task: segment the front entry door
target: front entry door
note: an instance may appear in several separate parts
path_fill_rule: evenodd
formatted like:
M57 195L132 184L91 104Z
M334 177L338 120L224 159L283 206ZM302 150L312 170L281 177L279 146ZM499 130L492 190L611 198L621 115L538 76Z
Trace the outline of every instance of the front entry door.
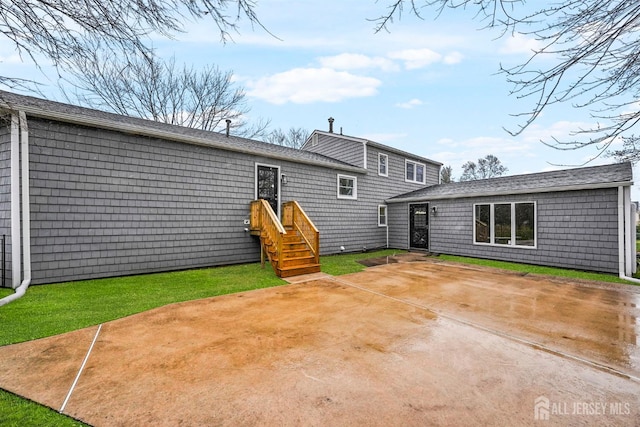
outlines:
M429 241L429 204L411 204L409 207L409 214L410 218L409 231L410 248L423 249L427 250Z
M276 215L279 215L279 167L261 165L257 165L256 194L256 199L264 199L268 201Z

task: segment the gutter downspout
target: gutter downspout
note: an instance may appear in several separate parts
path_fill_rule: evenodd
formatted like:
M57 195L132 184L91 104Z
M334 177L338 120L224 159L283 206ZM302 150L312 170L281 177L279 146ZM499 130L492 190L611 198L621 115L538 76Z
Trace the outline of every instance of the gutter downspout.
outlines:
M625 271L627 257L625 248L628 248L630 241L629 234L625 233L628 227L624 226L628 221L625 209L626 204L625 201L625 186L618 186L618 239L619 261L619 276L621 279L636 283L640 283L640 280L626 275L626 269Z
M390 248L389 247L389 229L388 220L389 222L388 215L388 210L387 213L387 217L386 234L386 249Z
M11 220L12 234L11 238L12 246L12 286L15 290L15 293L4 298L0 299L0 307L22 297L31 283L31 263L30 230L29 156L29 134L25 111L19 111L19 119L14 113L11 117ZM23 261L22 266L24 270L23 280L20 284L21 259L20 238L20 144L22 153L22 237ZM18 127L20 132L18 137Z

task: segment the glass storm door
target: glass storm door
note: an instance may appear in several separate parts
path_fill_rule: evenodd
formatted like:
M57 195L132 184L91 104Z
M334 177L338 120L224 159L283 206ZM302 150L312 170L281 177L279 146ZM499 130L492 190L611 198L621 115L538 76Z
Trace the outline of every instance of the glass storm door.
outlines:
M409 229L410 237L410 248L424 249L428 249L429 235L429 204L411 204L409 207L410 225L409 223L410 231Z
M279 168L270 166L258 165L257 168L257 199L264 199L268 201L276 215L279 215Z

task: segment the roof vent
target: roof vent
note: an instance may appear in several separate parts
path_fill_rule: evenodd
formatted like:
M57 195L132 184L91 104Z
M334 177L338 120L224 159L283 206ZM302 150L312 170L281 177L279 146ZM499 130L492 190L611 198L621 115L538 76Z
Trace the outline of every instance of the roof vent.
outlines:
M230 133L230 131L231 119L226 119L226 136L229 137Z
M328 119L329 125L329 132L332 133L333 133L333 127L334 119L335 118L331 117Z

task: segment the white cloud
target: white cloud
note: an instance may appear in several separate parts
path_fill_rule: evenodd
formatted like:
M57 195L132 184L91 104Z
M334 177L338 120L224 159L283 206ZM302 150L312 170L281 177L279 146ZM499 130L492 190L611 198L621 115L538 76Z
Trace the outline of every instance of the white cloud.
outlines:
M359 76L346 72L341 72L326 68L296 68L291 70L258 79L247 83L248 90L247 94L274 104L284 104L288 102L299 104L304 104L316 102L338 102L349 98L366 97L376 95L377 89L381 84L380 80L369 77Z
M533 124L528 127L522 132L521 137L524 141L531 142L537 142L544 141L551 144L553 143L555 139L559 141L566 141L575 139L575 135L571 135L575 132L581 129L588 129L594 127L594 123L563 121L558 121L546 126Z
M443 59L443 63L450 65L456 64L461 62L463 58L462 54L456 51L455 51L446 55Z
M517 33L508 38L500 49L499 52L503 54L532 54L533 52L541 49L541 44L537 39L531 38L519 33Z
M405 64L405 68L409 70L423 68L428 65L438 62L442 59L442 55L436 52L426 48L421 49L409 49L388 53L390 58L402 60Z
M478 158L484 158L487 154L492 154L496 156L501 160L502 164L509 168L509 174L521 173L516 168L512 167L516 161L522 161L523 159L536 157L532 145L517 139L506 137L483 136L460 140L456 140L448 138L443 138L436 143L444 149L441 152L431 153L427 156L448 165L453 165L455 173L460 173L463 164L468 161L472 161L476 162Z
M361 54L344 53L339 55L319 58L320 63L324 67L342 70L364 69L371 68L378 68L384 71L397 71L399 68L394 62L386 58L380 57L372 57Z
M22 59L19 54L15 53L11 54L3 55L0 55L0 63L9 64L21 64L23 63Z
M411 109L418 106L423 105L423 102L420 100L415 98L406 102L400 103L395 104L395 106L400 108L407 109Z

